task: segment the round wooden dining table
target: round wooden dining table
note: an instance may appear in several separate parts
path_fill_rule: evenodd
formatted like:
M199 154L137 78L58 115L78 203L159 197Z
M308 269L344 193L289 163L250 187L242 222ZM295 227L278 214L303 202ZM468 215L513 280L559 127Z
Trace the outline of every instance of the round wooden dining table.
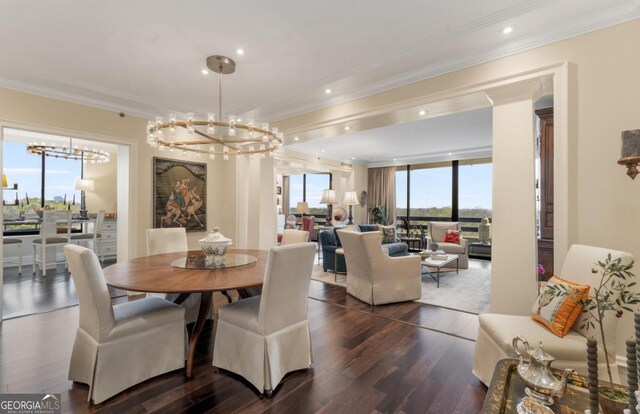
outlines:
M171 263L180 258L204 255L201 250L193 251L161 254L136 258L116 263L105 268L104 275L108 286L129 291L159 293L179 293L179 297L174 302L179 304L183 302L193 293L201 293L201 299L197 319L190 335L186 371L187 378L193 375L193 366L196 346L211 308L213 292L219 291L238 290L241 297L249 296L245 289L262 285L268 255L268 251L264 250L231 249L227 254L243 254L255 257L256 261L250 264L236 267L213 269L189 269L172 267Z

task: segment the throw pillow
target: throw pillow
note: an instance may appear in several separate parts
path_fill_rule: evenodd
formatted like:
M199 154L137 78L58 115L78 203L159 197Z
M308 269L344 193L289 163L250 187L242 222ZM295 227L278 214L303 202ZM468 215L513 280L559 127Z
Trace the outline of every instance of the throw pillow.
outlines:
M364 233L365 232L379 231L378 228L376 224L362 224L358 225L359 230Z
M451 243L460 244L460 239L459 232L460 231L456 230L447 229L446 232L444 240L445 243Z
M590 286L586 285L581 285L552 276L538 297L533 306L531 316L533 320L538 322L548 328L551 332L560 337L564 337L568 332L581 313L582 309L582 303L587 300L589 292Z
M381 243L384 244L392 243L396 242L396 227L392 225L388 226L386 226L378 225L378 229L382 234L382 239Z

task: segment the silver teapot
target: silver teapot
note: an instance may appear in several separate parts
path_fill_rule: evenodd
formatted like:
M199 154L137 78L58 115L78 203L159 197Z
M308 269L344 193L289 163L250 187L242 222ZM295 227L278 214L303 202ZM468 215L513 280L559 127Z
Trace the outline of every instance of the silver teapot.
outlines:
M521 335L513 339L512 344L513 348L519 359L519 363L517 367L517 372L523 380L526 386L525 392L534 402L548 406L552 405L554 402L553 398L559 398L563 396L566 390L568 375L576 372L572 369L565 369L560 379L552 374L550 365L555 359L549 354L545 352L541 341L534 349ZM518 348L519 341L523 344L529 357L527 361L524 359ZM523 410L518 405L518 412L527 412L529 411Z

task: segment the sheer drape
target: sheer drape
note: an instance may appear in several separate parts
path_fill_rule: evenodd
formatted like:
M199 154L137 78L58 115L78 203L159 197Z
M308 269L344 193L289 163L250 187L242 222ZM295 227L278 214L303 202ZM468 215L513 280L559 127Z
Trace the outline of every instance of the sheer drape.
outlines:
M388 167L372 168L368 169L368 185L369 205L373 206L378 205L385 205L387 212L387 223L392 225L395 221L396 213L396 200L395 179L396 167Z
M289 182L290 184L289 176L283 176L282 195L282 201L283 213L285 217L289 215L289 198L290 196L289 191L290 187Z

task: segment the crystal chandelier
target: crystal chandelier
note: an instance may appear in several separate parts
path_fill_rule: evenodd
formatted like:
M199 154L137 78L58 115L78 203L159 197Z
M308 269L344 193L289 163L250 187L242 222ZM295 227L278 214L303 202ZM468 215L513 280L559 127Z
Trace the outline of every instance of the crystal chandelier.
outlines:
M29 143L27 146L27 151L32 154L37 155L43 155L47 157L76 160L80 160L84 162L97 163L106 163L110 161L110 154L106 151L93 149L86 146L80 148L78 145L74 145L71 138L69 138L69 145L61 144L63 145L46 144L45 142L39 143Z
M155 121L149 121L147 127L147 143L153 148L174 153L178 151L185 155L191 153L201 157L206 153L210 159L215 159L217 155L222 155L223 160L228 160L230 156L255 155L265 158L267 154L272 157L274 153L282 151L283 145L283 134L275 127L270 130L268 123L257 123L251 118L245 123L234 115L229 115L225 121L222 116L222 75L235 73L235 62L230 58L218 55L207 57L206 64L210 70L219 74L218 113L220 117L216 119L215 113L209 112L206 119L196 119L194 113L186 113L186 120L177 120L175 113L169 115L168 123L161 117L156 117ZM176 140L176 131L178 127L185 129L188 135L194 136L194 140Z

